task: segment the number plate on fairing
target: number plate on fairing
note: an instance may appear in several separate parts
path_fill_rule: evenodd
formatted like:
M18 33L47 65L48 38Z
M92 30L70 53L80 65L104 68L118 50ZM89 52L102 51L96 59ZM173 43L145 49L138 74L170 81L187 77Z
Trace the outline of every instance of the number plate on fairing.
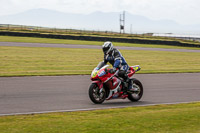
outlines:
M105 75L106 74L105 70L101 70L98 72L98 76L101 77Z

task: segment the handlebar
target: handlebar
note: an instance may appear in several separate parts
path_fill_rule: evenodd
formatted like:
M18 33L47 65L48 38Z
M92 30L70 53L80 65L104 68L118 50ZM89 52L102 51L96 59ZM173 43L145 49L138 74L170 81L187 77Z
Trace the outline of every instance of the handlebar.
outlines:
M118 74L119 70L117 70L111 77L104 82L105 83L115 76L116 75Z

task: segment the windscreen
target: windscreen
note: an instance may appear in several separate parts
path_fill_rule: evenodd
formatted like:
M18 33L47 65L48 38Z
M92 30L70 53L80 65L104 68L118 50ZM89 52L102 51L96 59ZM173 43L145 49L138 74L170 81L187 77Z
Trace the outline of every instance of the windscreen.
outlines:
M104 66L105 66L104 62L100 62L97 66L97 68L98 70L102 68Z

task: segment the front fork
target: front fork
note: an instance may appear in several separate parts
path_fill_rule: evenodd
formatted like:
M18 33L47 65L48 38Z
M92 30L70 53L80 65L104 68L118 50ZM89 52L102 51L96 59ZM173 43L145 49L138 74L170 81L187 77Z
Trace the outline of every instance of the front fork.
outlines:
M99 92L100 94L103 90L103 83L101 81L95 80L97 81L93 81L91 82L98 85L96 86L98 86L100 90Z

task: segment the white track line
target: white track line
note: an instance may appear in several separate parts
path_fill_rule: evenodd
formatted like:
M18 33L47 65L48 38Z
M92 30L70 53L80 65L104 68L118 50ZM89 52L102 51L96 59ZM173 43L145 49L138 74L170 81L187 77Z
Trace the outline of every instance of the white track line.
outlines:
M148 106L163 105L167 105L180 104L187 103L200 102L200 101L191 101L189 102L182 102L166 103L150 104L138 105L128 106L124 106L110 107L94 108L80 109L64 110L47 111L36 112L32 112L18 113L0 114L0 116L4 116L19 115L29 115L38 114L53 113L69 112L85 111L99 110L108 109L124 108L129 107L137 107Z

